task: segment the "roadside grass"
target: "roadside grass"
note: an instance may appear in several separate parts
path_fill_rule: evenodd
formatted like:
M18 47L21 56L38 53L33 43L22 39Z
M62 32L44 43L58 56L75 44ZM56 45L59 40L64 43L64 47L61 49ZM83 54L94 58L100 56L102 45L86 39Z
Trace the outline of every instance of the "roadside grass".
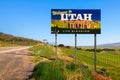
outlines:
M48 45L44 45L40 46L34 46L28 50L32 51L29 53L31 54L35 57L32 59L32 62L36 62L35 63L41 60L42 57L44 57L49 59L53 59L54 58L54 54L53 47Z
M37 64L34 71L33 76L34 76L36 80L94 80L92 76L91 75L91 71L95 70L94 69L94 52L91 52L83 50L77 50L77 68L74 68L74 64L69 62L67 63L61 61L57 61L51 60L53 61L47 62L43 62L37 63ZM120 80L120 61L120 55L118 54L111 53L107 52L101 52L97 53L97 71L101 74L107 77L109 77L113 79L114 80ZM53 58L52 59L54 58L54 50L52 46L48 45L45 45L41 46L34 46L31 48L29 49L33 52L30 53L35 56L33 60L31 61L35 62L39 62L43 56L44 57L49 59ZM74 48L71 48L59 47L61 50L63 55L65 56L72 57L73 59L74 55ZM60 77L58 76L56 75L60 75ZM82 64L82 68L81 66ZM45 78L46 77L48 78Z
M35 58L31 61L36 62L37 62L32 75L33 76L30 76L35 78L35 80L94 80L93 75L92 77L90 69L83 64L75 65L75 64L70 62L66 62L59 60L56 61L54 60L42 62L40 62L41 58L41 55L43 58L43 56L49 59L50 58L54 58L54 54L53 47L48 45L47 46L45 45L41 46L34 46L28 50L32 51L31 52L30 55L31 53L34 57Z
M109 75L107 76L110 77L114 80L120 80L120 61L119 63L120 59L120 55L115 53L117 52L116 51L111 53L107 52L101 52L97 53L97 70L99 71L102 69L100 68L105 68L107 71ZM92 71L94 67L94 65L93 67L94 63L94 52L91 52L83 50L77 50L77 64L84 64L89 66ZM62 52L65 53L66 56L70 56L73 57L74 53L74 48L69 49L67 48L61 47Z
M94 80L94 79L91 74L91 71L87 68L81 67L78 65L73 64L75 63L65 63L61 61L57 60L59 61L45 62L41 62L35 66L35 68L32 76L36 77L35 78L35 80Z
M11 47L20 46L20 45L7 43L5 42L0 41L0 47Z

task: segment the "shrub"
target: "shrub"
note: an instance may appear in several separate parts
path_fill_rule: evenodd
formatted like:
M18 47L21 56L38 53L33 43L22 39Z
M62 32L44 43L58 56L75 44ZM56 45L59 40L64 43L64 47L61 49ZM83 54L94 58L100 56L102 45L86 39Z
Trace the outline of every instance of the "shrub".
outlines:
M98 73L106 76L109 76L110 74L107 70L106 68L101 68L98 72L97 70Z
M65 47L70 49L72 47L69 46L67 46Z
M108 71L107 70L106 68L101 68L100 70L104 72Z
M72 71L74 71L77 67L77 65L73 63L69 63L71 64L67 64L66 67L68 69Z
M59 44L58 46L60 47L64 47L64 44Z
M77 50L82 50L82 48L77 48Z

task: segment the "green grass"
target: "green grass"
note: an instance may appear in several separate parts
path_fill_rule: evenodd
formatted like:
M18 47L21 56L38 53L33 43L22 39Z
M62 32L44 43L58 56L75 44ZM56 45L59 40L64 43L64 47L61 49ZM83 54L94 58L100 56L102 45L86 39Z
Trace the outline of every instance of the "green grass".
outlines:
M94 52L91 52L83 50L77 50L77 67L72 63L66 63L59 61L43 62L37 64L34 71L33 76L34 76L36 80L74 80L78 78L78 80L94 80L92 76L91 75L91 71L95 70L94 69ZM120 80L120 56L116 51L114 52L103 52L97 53L97 71L100 71L102 67L103 68L107 70L104 74L105 75L109 74L110 77L114 80ZM49 59L52 58L54 58L54 47L48 45L44 45L42 46L34 46L29 50L33 51L30 53L35 56L33 60L33 62L37 62L40 61L41 57L45 57ZM74 57L74 48L67 48L61 47L61 49L63 53L62 55L72 57ZM85 67L87 66L88 68ZM81 66L82 64L82 68Z
M94 79L91 75L91 71L89 69L83 68L79 66L72 63L65 63L61 61L53 61L51 62L42 62L36 65L32 76L36 77L35 78L35 80L94 80Z
M41 46L34 46L31 48L30 49L32 55L35 56L33 60L33 62L38 62L37 64L34 69L34 71L32 75L33 78L34 76L35 80L94 80L94 78L92 77L90 69L88 67L86 68L83 64L79 65L75 65L74 63L68 63L61 61L57 60L57 61L54 60L46 62L40 62L39 61L41 60L41 56L43 56L47 58L54 58L54 54L53 47L48 45L45 45ZM73 54L72 52L71 54Z
M62 69L62 64L64 63L54 62L42 62L38 64L35 66L35 67L33 75L35 78L35 80L65 80L65 77L62 71L63 67Z
M44 57L49 59L54 58L54 54L53 47L48 45L44 45L42 46L33 46L31 49L30 47L31 53L34 57L35 56L33 60L31 61L35 62L38 62L42 56L43 57Z
M115 53L117 52L116 51L114 52L110 53L112 52L103 52L97 53L97 63L98 69L97 67L98 70L103 67L104 68L105 68L109 71L110 75L110 77L114 79L115 80L120 80L120 61L119 63L120 59L120 55ZM88 66L92 69L90 70L93 70L94 58L94 52L91 52L83 50L77 50L77 63L79 64L83 63L82 64L90 65ZM63 54L64 52L66 56L73 56L74 54L74 49L73 48L69 49L61 47L63 48L61 48L63 52Z

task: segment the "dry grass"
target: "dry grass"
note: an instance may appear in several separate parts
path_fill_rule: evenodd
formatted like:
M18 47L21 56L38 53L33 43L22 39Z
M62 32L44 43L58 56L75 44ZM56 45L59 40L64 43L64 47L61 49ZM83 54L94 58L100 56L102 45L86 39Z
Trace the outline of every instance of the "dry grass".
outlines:
M96 79L94 80L112 80L112 79L102 75L95 72L92 72L92 76Z

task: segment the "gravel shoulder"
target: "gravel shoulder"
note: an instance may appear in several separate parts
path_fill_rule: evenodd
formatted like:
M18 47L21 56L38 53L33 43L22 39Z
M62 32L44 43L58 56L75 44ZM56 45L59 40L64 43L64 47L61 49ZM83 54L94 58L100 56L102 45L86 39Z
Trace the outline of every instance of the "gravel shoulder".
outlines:
M10 48L10 47L8 48L3 48L5 49L1 48L3 49L0 48L0 80L28 80L29 76L31 75L34 68L34 66L35 64L30 61L30 60L34 57L30 55L28 49L30 47L14 47Z

